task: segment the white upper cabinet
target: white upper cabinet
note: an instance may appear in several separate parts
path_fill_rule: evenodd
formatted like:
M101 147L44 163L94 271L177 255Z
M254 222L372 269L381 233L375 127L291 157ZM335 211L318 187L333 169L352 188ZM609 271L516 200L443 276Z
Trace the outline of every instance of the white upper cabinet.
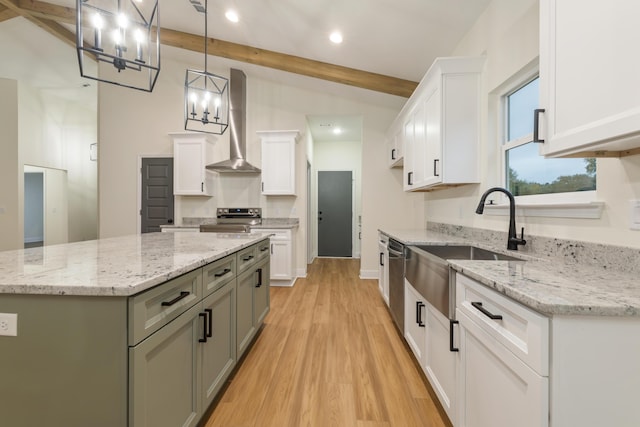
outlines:
M294 129L289 131L259 131L257 132L261 139L262 149L262 195L296 195L296 190L295 181L296 143L300 132Z
M441 186L452 186L479 182L480 105L481 75L485 59L481 57L451 57L436 59L403 109L392 126L392 130L401 129L403 146L404 191L429 191Z
M213 196L214 178L214 173L206 169L208 148L212 142L206 134L198 133L174 133L170 134L174 143L174 195L188 195L209 196Z
M540 145L540 153L549 157L573 156L577 157L614 156L640 153L640 55L636 49L640 36L638 21L640 14L640 2L627 0L596 1L592 0L542 0L540 4L540 108L545 110L539 117L539 140L545 140Z
M387 158L388 164L390 168L399 167L403 166L404 151L403 153L403 130L400 126L392 130L388 138L387 147Z

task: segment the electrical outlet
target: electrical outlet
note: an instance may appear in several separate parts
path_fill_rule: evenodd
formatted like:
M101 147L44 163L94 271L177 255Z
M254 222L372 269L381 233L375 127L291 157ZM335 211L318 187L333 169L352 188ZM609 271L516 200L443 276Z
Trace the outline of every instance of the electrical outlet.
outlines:
M17 314L13 313L0 313L0 336L17 336Z

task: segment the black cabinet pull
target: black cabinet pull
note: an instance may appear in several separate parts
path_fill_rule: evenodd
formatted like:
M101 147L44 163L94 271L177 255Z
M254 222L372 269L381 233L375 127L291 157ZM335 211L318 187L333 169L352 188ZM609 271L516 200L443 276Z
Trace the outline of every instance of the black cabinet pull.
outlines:
M208 330L206 333L206 337L212 337L212 326L213 328L212 321L212 309L206 309L204 310L208 316Z
M475 308L481 312L486 316L493 320L502 320L502 315L496 315L490 312L484 308L482 302L471 302L471 305Z
M261 191L264 192L264 182L261 182Z
M270 246L270 252L273 256L274 251L273 250L274 245L273 242Z
M440 160L438 159L434 159L433 172L433 176L437 177L440 175L437 172L437 164Z
M412 180L413 176L413 172L409 172L407 175L407 184L409 185L413 185L413 181Z
M179 296L170 301L163 301L161 304L161 306L171 306L175 304L179 301L187 297L190 293L186 291L182 291Z
M250 255L241 259L244 261L248 261L254 258L254 256L252 255Z
M396 150L395 148L391 150L391 160L396 160Z
M262 252L269 250L269 246L265 246L259 249L261 253Z
M260 288L262 286L263 278L262 279L263 274L263 270L264 269L260 268L256 270L256 273L258 273L258 282L255 286L256 288Z
M227 268L225 268L222 272L214 274L214 277L221 277L231 272L231 269Z
M458 352L459 350L458 348L454 347L454 325L458 324L459 322L460 321L449 319L450 325L450 329L449 333L450 343L450 352Z
M202 318L203 318L203 337L198 340L198 341L203 343L207 342L207 321L206 316L207 318L207 313L199 313L199 317Z
M419 326L420 327L425 327L424 321L423 323L422 321L422 307L425 307L425 304L420 301L416 301L416 322Z
M201 186L201 192L204 192L204 184L202 181Z
M533 136L533 138L532 142L537 143L545 143L544 139L540 139L539 136L539 118L540 114L545 112L545 109L535 109L534 112Z
M380 255L380 259L379 262L380 266L384 266L384 255L381 251Z

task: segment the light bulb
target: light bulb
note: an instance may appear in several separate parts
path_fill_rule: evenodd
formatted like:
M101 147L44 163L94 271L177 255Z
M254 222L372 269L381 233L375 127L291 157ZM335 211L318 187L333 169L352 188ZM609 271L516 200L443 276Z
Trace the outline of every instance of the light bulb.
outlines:
M225 13L225 17L230 21L235 23L239 22L239 18L238 14L234 11L233 10L229 10Z
M116 45L120 45L120 44L122 40L121 34L119 29L116 29L112 31L112 37Z
M102 17L99 13L95 13L92 17L92 23L95 29L101 30L104 26L104 21Z
M138 29L136 29L136 30L134 33L135 40L139 43L143 43L145 40L145 36L142 30Z
M128 25L128 20L127 16L123 13L119 13L121 14L118 14L117 19L118 26L123 29L126 29Z
M332 33L331 33L329 38L333 43L338 44L342 43L343 39L343 38L340 32L336 31Z
M193 91L190 95L190 100L195 104L197 102L198 98L197 94L194 92Z
M221 104L221 100L218 96L215 100L215 106L216 108L220 106Z

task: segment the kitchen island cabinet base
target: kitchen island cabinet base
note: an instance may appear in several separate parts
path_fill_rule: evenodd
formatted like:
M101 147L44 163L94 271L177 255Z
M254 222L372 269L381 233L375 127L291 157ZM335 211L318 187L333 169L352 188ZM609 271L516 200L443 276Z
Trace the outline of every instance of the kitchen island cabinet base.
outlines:
M55 427L110 427L127 425L127 382L122 379L127 377L127 297L97 297L54 295L17 295L5 294L0 296L0 311L18 313L18 335L14 337L0 337L0 367L2 374L0 382L0 425L16 427L50 426Z

